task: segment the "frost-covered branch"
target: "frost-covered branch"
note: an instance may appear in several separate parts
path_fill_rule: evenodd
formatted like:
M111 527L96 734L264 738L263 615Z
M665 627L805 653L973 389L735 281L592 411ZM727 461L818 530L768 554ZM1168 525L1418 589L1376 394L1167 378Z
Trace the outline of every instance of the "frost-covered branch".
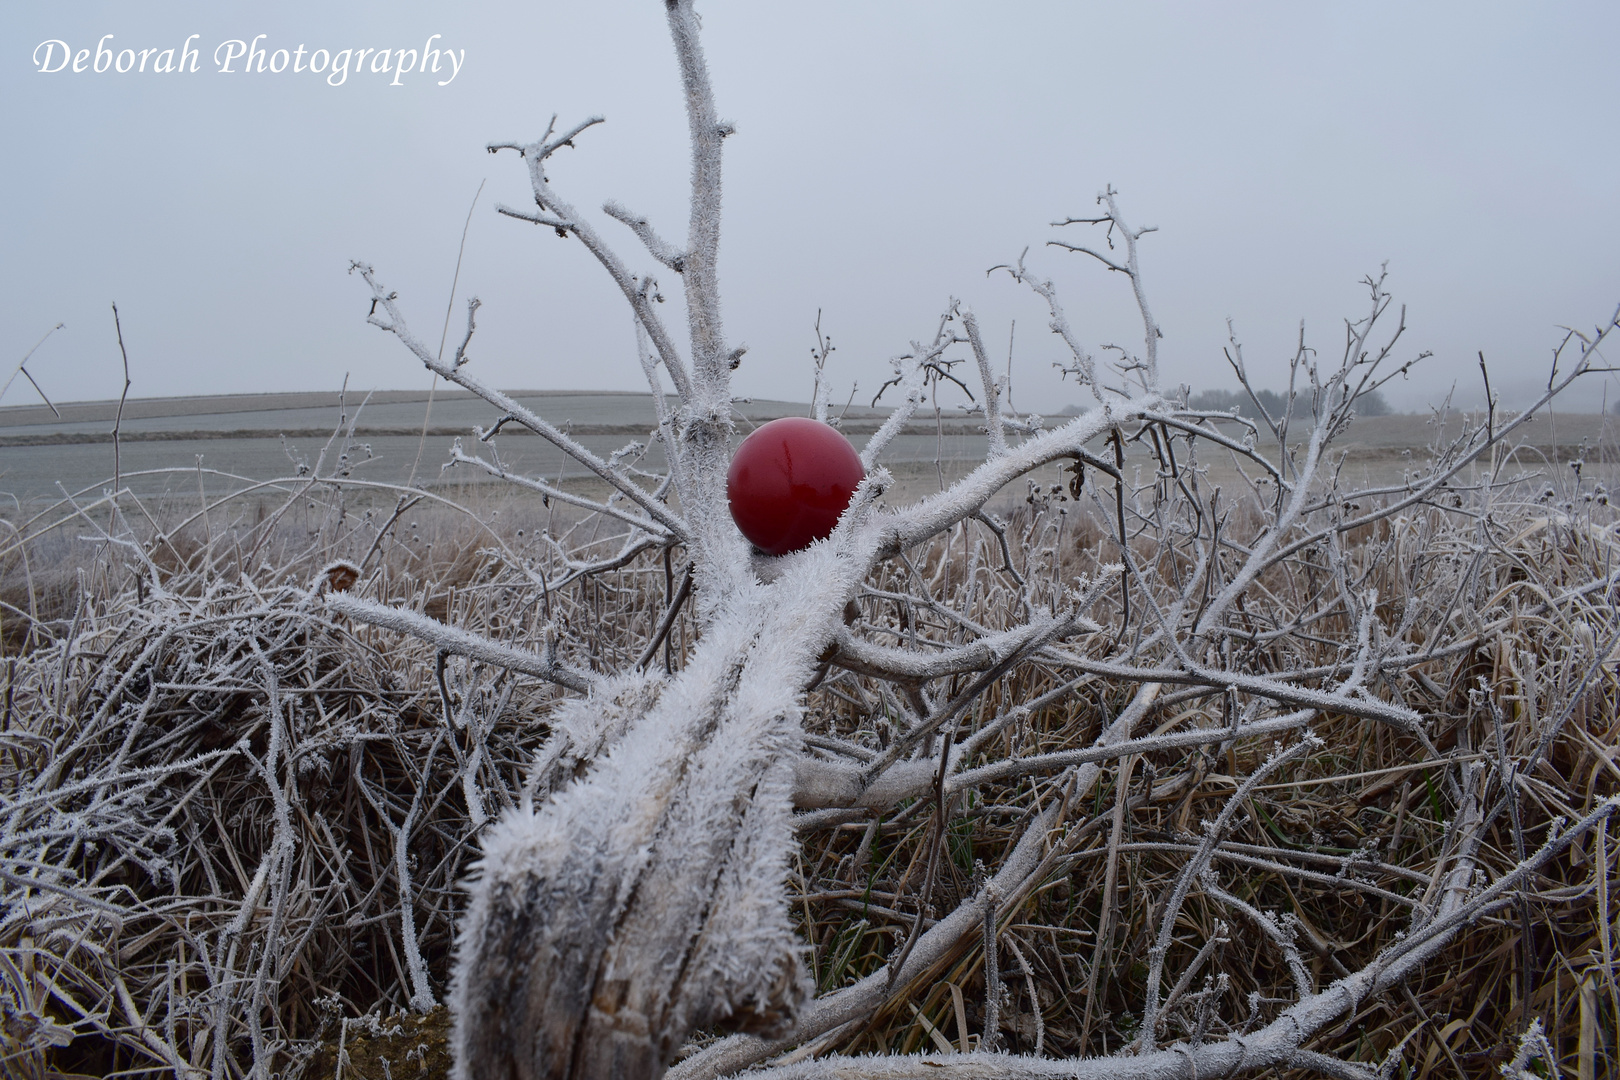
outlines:
M976 318L971 310L962 311L963 324L980 372L984 396L983 406L986 422L986 432L988 443L987 456L993 459L1006 453L1006 440L1000 412L1000 399L1004 390L1003 384L995 378Z
M326 606L334 612L359 621L419 638L446 652L518 671L551 681L579 693L588 693L597 682L593 677L563 665L555 658L555 644L548 634L545 654L536 655L494 642L405 609L389 607L341 593L331 593L326 598Z
M1073 361L1071 366L1059 365L1064 374L1074 374L1080 383L1088 387L1099 404L1104 401L1103 389L1099 382L1094 358L1084 347L1069 322L1051 281L1040 278L1027 270L1021 257L1015 265L1004 267L1015 281L1026 285L1047 303L1050 315L1049 328L1062 339L1069 351Z
M395 295L378 282L371 267L356 262L350 269L360 273L373 291L373 310L367 321L394 334L431 370L442 377L467 389L494 405L529 430L550 442L638 505L673 536L683 539L689 534L686 523L643 489L621 470L617 469L504 393L487 387L464 371L464 348L459 350L455 362L446 364L423 342L411 334L397 305Z
M942 357L946 350L960 341L949 326L955 316L953 310L942 315L932 342L927 347L913 341L911 351L893 360L894 375L879 391L879 397L888 386L895 385L901 398L883 423L867 441L861 452L862 466L869 471L874 468L878 458L894 437L900 433L925 399L925 389L929 382L940 377L944 367Z
M1108 224L1105 241L1113 248L1113 234L1117 229L1125 245L1125 260L1122 264L1090 248L1059 241L1048 241L1050 245L1090 255L1112 271L1123 273L1130 280L1135 298L1144 326L1144 358L1143 385L1156 389L1159 385L1157 348L1163 335L1149 308L1142 282L1137 243L1144 234L1157 231L1157 227L1147 226L1132 228L1122 218L1115 198L1118 193L1110 186L1096 200L1107 209L1106 217L1083 219L1070 218L1053 224L1060 227L1072 224ZM1054 320L1062 316L1054 308Z
M551 131L534 143L491 143L488 148L492 154L505 149L516 150L526 161L538 214L529 214L497 203L497 212L553 229L563 236L575 235L604 268L625 297L640 324L649 336L666 371L683 399L691 400L692 389L687 367L669 334L639 286L639 282L589 223L552 189L545 171L546 160L559 148L573 145L573 139L583 131L603 121L602 117L591 117L560 138L550 139Z
M682 273L685 268L685 253L671 245L658 236L645 216L634 213L615 202L610 201L603 206L603 212L627 225L646 246L649 252L659 261L677 273Z

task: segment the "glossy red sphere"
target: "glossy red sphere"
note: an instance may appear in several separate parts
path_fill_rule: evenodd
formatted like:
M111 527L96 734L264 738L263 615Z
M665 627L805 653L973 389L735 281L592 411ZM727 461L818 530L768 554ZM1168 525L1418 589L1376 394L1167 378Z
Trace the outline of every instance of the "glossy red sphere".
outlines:
M738 448L727 474L727 494L732 516L744 536L764 552L775 556L798 550L830 534L865 473L858 455L845 437L829 425L804 417L784 417L766 423L747 436Z

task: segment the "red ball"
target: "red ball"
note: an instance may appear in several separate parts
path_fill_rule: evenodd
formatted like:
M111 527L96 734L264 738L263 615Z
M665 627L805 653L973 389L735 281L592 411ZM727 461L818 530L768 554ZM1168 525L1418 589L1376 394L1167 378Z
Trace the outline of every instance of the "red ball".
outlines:
M865 474L860 459L848 440L828 424L804 417L780 417L761 426L744 439L732 460L727 477L727 494L732 516L743 535L762 551L775 556L795 551L829 535Z

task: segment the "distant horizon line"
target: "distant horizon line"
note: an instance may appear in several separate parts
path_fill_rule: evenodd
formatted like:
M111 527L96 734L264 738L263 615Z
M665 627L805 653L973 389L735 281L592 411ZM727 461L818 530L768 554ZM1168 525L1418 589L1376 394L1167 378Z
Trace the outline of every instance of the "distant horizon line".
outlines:
M472 391L452 386L433 389L376 389L365 391L307 389L178 394L129 395L126 401L152 401L252 398L330 394L334 396L359 394L365 396L406 394L425 398L431 394L437 396L453 394L475 396ZM648 390L544 389L501 389L503 393L514 395L549 395L553 396L606 395L622 396L637 395L652 396ZM52 399L56 405L116 404L120 398L113 396L82 399ZM0 409L33 408L50 408L45 402L39 401L19 404L0 404ZM672 391L666 397L676 397Z
M326 397L334 400L345 396L358 401L370 400L400 403L418 400L478 397L473 392L452 385L426 389L379 388L366 391L338 389L304 389L185 394L130 395L125 404L189 401ZM652 397L650 390L499 388L503 393L516 397L576 397L593 396ZM52 399L50 404L39 400L12 404L0 403L0 415L35 409L49 411L54 407L117 406L117 396L80 399ZM1589 409L1569 408L1567 402L1553 402L1554 412L1601 415L1610 411L1597 402ZM1048 417L1075 416L1088 409L1086 404L1072 402L1040 415ZM743 396L737 401L810 406L809 402L786 398ZM1418 415L1429 411L1431 407L1406 409L1390 408L1392 415ZM1453 405L1451 411L1470 413L1480 410L1481 406ZM1498 407L1505 411L1519 411L1520 406L1502 402ZM675 391L666 391L666 399L678 399ZM865 411L872 406L855 406Z

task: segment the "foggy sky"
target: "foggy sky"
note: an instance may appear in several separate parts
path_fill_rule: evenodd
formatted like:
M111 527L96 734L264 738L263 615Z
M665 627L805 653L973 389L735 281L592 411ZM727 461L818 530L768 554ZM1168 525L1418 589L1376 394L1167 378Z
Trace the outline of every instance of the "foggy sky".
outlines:
M735 380L740 395L807 400L816 311L834 343L835 398L870 397L912 339L928 339L951 296L976 310L1001 361L1014 319L1014 404L1049 415L1083 396L1050 369L1062 355L1037 297L987 268L1019 257L1057 282L1073 324L1087 344L1141 345L1126 281L1046 244L1053 219L1090 212L1097 191L1112 183L1128 218L1160 227L1142 245L1143 277L1162 329L1165 379L1203 388L1234 386L1221 353L1231 316L1259 384L1281 387L1301 322L1322 360L1338 360L1346 318L1366 309L1363 278L1388 260L1389 286L1409 325L1395 359L1435 353L1387 396L1414 409L1450 390L1477 401L1479 350L1509 402L1541 383L1561 325L1591 327L1620 303L1620 151L1613 136L1620 77L1609 50L1620 29L1616 5L1019 3L699 1L720 113L738 128L726 144L721 272L726 338L750 347ZM28 367L61 400L116 397L122 379L108 302L119 302L136 396L334 388L426 388L430 377L393 338L366 324L367 292L348 260L372 262L424 339L439 341L464 219L480 181L488 181L471 222L450 335L459 338L466 296L484 300L471 353L479 377L508 388L644 389L627 309L579 243L495 214L493 204L531 205L520 159L484 152L486 142L536 139L554 112L565 126L598 112L608 119L555 159L550 178L637 270L660 270L626 229L596 212L607 198L627 203L676 243L685 233L686 124L661 5L648 0L501 4L370 3L8 5L1 16L0 362L5 374L51 324L66 322ZM217 72L215 46L260 35L265 50L438 47L466 51L457 77L352 73L340 87L312 74ZM174 49L194 33L198 74L37 73L30 55L47 38L94 50L103 34L109 49ZM1590 409L1620 397L1611 375L1563 407ZM668 321L681 328L679 279L662 271ZM0 405L34 400L20 379Z

